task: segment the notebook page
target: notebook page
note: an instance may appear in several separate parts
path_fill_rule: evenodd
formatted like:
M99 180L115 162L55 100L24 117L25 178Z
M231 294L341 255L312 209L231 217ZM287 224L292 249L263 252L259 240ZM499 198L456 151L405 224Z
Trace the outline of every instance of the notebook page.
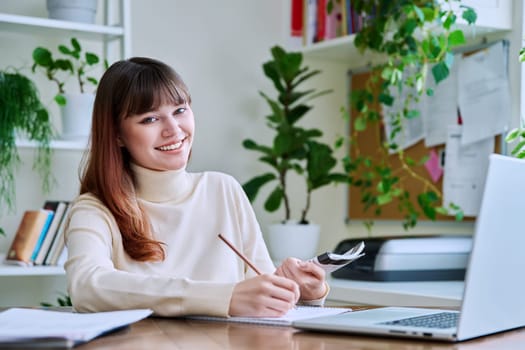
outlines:
M224 317L202 316L198 315L192 316L187 316L188 319L203 320L225 322L247 323L280 326L291 326L293 321L302 320L310 318L339 314L353 311L349 308L326 307L306 306L298 306L297 308L291 309L284 315L280 317Z

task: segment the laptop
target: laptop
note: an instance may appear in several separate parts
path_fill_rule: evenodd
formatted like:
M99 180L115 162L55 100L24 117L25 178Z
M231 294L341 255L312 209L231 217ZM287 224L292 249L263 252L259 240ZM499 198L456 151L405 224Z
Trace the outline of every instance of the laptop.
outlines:
M525 326L525 167L525 160L491 153L480 211L476 221L472 247L467 268L462 302L460 310L431 309L407 307L383 307L297 321L291 324L298 329L389 336L419 338L457 342Z

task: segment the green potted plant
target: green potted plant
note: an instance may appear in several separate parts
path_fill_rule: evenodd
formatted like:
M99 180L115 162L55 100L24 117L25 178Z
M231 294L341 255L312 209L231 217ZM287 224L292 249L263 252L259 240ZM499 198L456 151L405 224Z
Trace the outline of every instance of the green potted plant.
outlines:
M305 259L313 256L316 252L319 235L319 226L310 223L308 217L313 191L330 184L347 181L347 176L334 170L337 164L333 149L341 146L341 143L335 143L334 148L321 141L322 131L315 128L306 128L300 125L301 120L311 108L307 102L330 91L317 91L313 88L304 89L302 85L321 72L303 65L303 55L299 52L287 52L278 45L271 49L272 59L263 64L263 72L272 82L278 96L274 98L261 91L260 94L269 105L271 112L266 118L266 124L274 133L273 142L268 145L262 145L251 139L244 140L243 145L246 149L260 153L259 160L270 167L270 171L256 176L244 183L243 187L249 199L253 202L262 187L273 184L273 189L269 194L263 206L269 212L276 212L284 203L284 216L280 223L270 226L266 236L269 249L274 260L279 261L288 256L294 256ZM305 194L304 203L300 213L292 213L290 204L288 183L291 172L297 174L305 180ZM299 231L299 242L287 242L293 233L280 233L284 231ZM281 251L286 247L297 248L291 253ZM298 250L302 242L307 245L304 253ZM278 239L272 240L272 234L277 230ZM307 237L310 231L312 237Z
M33 59L32 72L42 71L46 77L56 85L58 91L54 99L61 109L62 119L62 130L61 137L64 139L70 139L85 138L89 133L91 117L92 107L94 100L94 94L87 89L90 85L93 89L98 83L98 79L93 76L88 74L98 66L101 61L96 53L88 52L84 52L79 42L76 38L71 38L70 42L71 46L59 45L58 50L62 56L55 58L49 49L42 47L35 48L32 54ZM79 89L75 92L66 92L66 83L67 79L73 77ZM105 60L102 68L106 69L108 65Z
M461 2L456 0L446 0L439 2L427 0L400 1L384 0L371 1L363 0L354 0L352 5L356 13L360 14L363 25L355 37L354 44L362 52L372 52L380 54L384 58L382 62L371 67L371 74L364 89L352 93L351 100L352 110L355 114L352 119L350 143L354 149L354 156L347 159L345 167L351 179L350 185L359 189L363 206L373 212L379 218L385 205L393 205L399 210L404 218L402 226L406 229L413 228L422 216L435 221L438 214L454 214L459 221L463 218L461 209L453 204L446 208L442 206L442 195L440 190L430 181L420 176L414 169L423 167L426 159L413 159L395 141L397 135L402 135L405 120L419 117L420 112L416 103L423 94L432 95L432 89L427 89L425 82L428 77L432 77L437 84L447 78L453 62L453 49L457 46L465 43L463 31L456 26L458 15L453 9L452 2ZM359 152L358 134L368 128L380 128L382 123L389 123L392 131L387 142L383 142L381 148L382 159L375 159ZM399 97L404 95L400 91L416 91L405 95L400 108L384 118L374 105L393 106L396 98L390 91L397 89ZM476 22L476 14L472 8L460 5L462 18L469 24ZM409 178L421 183L422 192L416 193L406 188L402 178ZM394 168L392 158L396 158L400 165ZM369 220L364 223L370 228L373 221Z
M0 214L6 209L11 212L15 206L15 171L20 162L16 141L17 137L23 137L37 142L38 146L33 166L42 176L42 184L44 192L48 192L52 185L51 164L52 151L49 146L54 134L48 113L41 102L37 88L29 78L19 72L9 72L3 69L0 73L0 120ZM5 233L0 227L0 235Z

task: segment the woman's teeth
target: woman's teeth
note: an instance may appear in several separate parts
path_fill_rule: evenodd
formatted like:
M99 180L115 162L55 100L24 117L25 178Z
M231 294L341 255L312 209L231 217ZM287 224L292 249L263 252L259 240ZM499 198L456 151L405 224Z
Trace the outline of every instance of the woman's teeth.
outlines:
M170 145L158 147L159 150L166 151L174 150L180 148L182 145L182 141L180 141L178 142Z

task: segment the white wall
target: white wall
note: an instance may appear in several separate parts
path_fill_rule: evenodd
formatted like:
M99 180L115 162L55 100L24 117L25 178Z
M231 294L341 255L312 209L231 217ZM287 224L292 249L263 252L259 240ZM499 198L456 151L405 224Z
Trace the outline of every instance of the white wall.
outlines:
M203 2L191 0L157 0L153 1L131 0L132 33L132 54L155 57L168 63L182 74L192 93L197 132L190 170L217 170L227 172L242 182L265 169L256 159L254 154L242 148L241 143L247 136L262 141L269 141L270 135L264 126L264 116L268 110L257 90L273 93L273 88L262 73L261 64L270 57L269 48L275 44L282 44L286 41L288 8L283 0L228 0ZM40 194L38 179L29 166L32 151L26 149L22 152L24 163L17 175L17 213L0 217L0 225L6 229L8 236L0 239L0 253L6 251L24 210L40 207L46 198L74 198L78 188L77 167L81 154L73 151L57 151L55 159L56 176L60 184L50 195ZM322 239L319 251L330 249L342 238L368 235L360 222L345 225L346 189L340 186L321 189L314 194L310 218L322 226ZM311 60L309 64L325 72L315 81L319 88L332 88L336 92L319 100L318 105L307 117L307 123L325 130L327 140L346 129L345 123L339 116L339 108L345 103L345 65ZM31 49L42 43L55 46L59 39L24 35L0 32L0 67L30 65ZM519 116L519 78L520 66L515 58L521 44L521 2L514 2L520 9L515 9L514 31L508 35L512 42L510 63L513 99L513 113ZM0 11L46 17L44 0L5 0L0 3ZM416 230L421 233L458 232L471 232L472 224L451 224L444 228L422 223ZM262 197L253 205L263 228L268 223L281 219L280 214L270 215L262 209ZM404 234L399 223L377 223L374 234ZM298 197L303 193L298 182L294 187L294 196ZM43 91L43 97L52 105L50 91ZM41 81L44 90L49 90L48 82Z

